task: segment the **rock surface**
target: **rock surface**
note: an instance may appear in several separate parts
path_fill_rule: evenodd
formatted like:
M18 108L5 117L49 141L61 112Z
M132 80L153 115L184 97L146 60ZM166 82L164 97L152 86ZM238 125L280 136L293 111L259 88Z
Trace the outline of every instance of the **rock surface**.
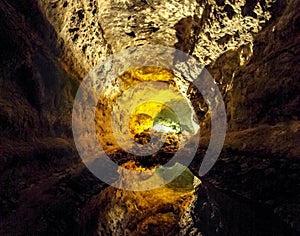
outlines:
M253 33L257 33L270 19L274 10L280 4L270 0L258 2L250 7L243 1L230 1L225 4L217 3L213 0L198 1L178 0L161 1L157 0L128 0L120 1L116 0L102 1L92 0L88 1L78 0L74 1L38 0L44 14L55 28L62 46L65 61L78 73L83 76L102 59L109 54L118 52L125 48L148 44L158 44L168 46L174 46L181 50L194 55L205 65L210 64L226 51L231 50L236 50L243 45L252 48L253 44Z
M177 222L178 234L185 235L298 235L300 231L299 141L299 54L300 30L299 0L280 1L256 0L237 1L233 0L180 1L176 0L160 1L156 0L92 1L75 0L71 1L43 0L3 0L0 4L0 72L0 132L1 136L0 153L1 172L0 205L0 235L79 235L85 229L100 224L110 226L100 215L106 213L101 206L98 212L88 211L88 202L99 197L107 202L110 196L115 197L109 207L113 208L124 199L116 198L117 189L107 188L88 172L81 162L72 141L71 116L73 101L79 82L93 66L106 56L126 48L143 44L160 44L177 48L197 57L209 70L217 82L225 100L228 117L228 133L223 151L216 165L195 190L191 203L180 216L167 218ZM191 87L189 93L204 126L209 128L209 116L202 99ZM205 150L205 137L190 168L196 174ZM80 220L84 214L97 221L86 224ZM144 214L147 222L152 223L151 214ZM160 223L169 229L168 220ZM171 203L166 215L174 210ZM128 193L128 197L135 197L133 193ZM128 213L133 217L135 210Z
M85 234L97 233L101 235L174 235L178 234L179 228L178 222L185 211L185 208L190 205L194 194L194 182L200 185L200 180L195 177L187 168L177 179L162 187L151 190L143 191L128 191L121 189L117 189L113 187L108 187L88 203L83 212L83 218ZM156 178L150 177L147 182L155 182ZM97 223L93 225L94 217L98 218ZM132 178L125 179L131 184ZM90 212L94 212L93 219ZM138 184L144 184L143 182Z

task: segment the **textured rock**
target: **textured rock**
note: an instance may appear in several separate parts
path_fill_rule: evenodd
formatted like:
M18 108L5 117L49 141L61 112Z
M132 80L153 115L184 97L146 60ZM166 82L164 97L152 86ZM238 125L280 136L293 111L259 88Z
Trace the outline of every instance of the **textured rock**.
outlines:
M239 185L237 192L241 195L247 196L251 199L258 198L262 201L272 205L274 211L281 215L294 228L299 230L299 219L295 212L299 212L299 207L295 207L298 201L300 189L296 179L300 178L291 173L299 169L299 110L299 74L299 30L295 23L299 17L299 12L295 10L295 6L299 6L300 1L289 1L286 6L279 5L273 10L278 14L276 20L272 20L263 30L254 36L253 47L253 54L243 66L236 67L233 62L239 62L239 52L226 53L218 59L209 69L216 79L225 83L220 85L221 89L225 91L229 88L225 95L225 101L227 105L228 123L229 131L235 131L228 134L225 147L229 150L234 150L240 155L239 159L224 152L224 162L228 157L229 163L239 163L242 169L231 169L231 164L222 164L224 173L228 179L212 173L212 179L223 179L227 184L220 180L222 187L232 189ZM283 202L286 196L290 196L289 204L294 204L295 210L288 211ZM236 171L242 171L242 176L237 185L229 179L236 178ZM260 183L252 189L246 189L241 186L249 186L250 183ZM272 163L269 167L264 165L265 157ZM293 162L293 170L284 164L286 162ZM232 59L225 62L224 58ZM274 192L270 195L266 192ZM259 156L258 160L254 156ZM281 183L285 179L285 184ZM244 154L247 158L243 159Z
M1 130L13 138L34 138L35 136L64 134L70 136L70 112L72 108L72 101L75 94L78 83L62 69L58 61L59 50L54 47L57 39L54 29L46 22L37 5L33 2L28 6L20 6L18 1L13 1L10 3L5 2L0 5L1 15L1 29L2 33L1 42L1 60L4 66L1 66L1 84L0 107ZM34 15L29 15L29 19L25 19L23 14L28 14L31 10ZM37 26L35 22L41 21L41 24Z
M190 204L193 197L195 186L200 184L200 180L195 177L187 168L177 179L166 185L156 189L145 191L128 191L109 187L102 192L88 203L83 213L83 218L86 234L91 234L97 231L99 235L176 235L179 231L178 221L182 216L185 210ZM93 224L93 219L89 217L93 211L92 216L98 218L98 221ZM154 176L146 180L147 182L156 181ZM130 177L122 181L127 181L130 185L132 180ZM124 164L129 167L134 167L134 164Z
M168 1L150 0L141 1L137 0L121 1L114 0L106 1L85 1L79 0L73 1L39 0L42 10L57 31L64 53L64 61L78 73L83 76L102 59L109 54L119 52L124 48L147 44L157 44L176 47L181 50L194 55L205 65L210 64L226 51L238 49L242 45L248 45L252 48L253 34L261 30L263 25L270 19L273 1L269 0L260 2L244 9L245 1L231 1L225 4L216 4L214 0L198 1L185 1L172 0ZM243 12L249 13L244 18Z
M105 39L101 21L99 17L100 6L106 2L94 1L59 1L55 0L47 1L42 0L38 1L45 15L56 30L58 37L58 43L63 53L62 58L63 60L71 70L76 72L82 77L101 59L110 54L111 50L109 45Z
M109 83L97 80L97 87L104 87L97 104L96 115L96 126L98 137L105 151L109 153L113 151L120 150L120 147L126 146L130 147L134 144L123 134L126 134L128 127L122 123L128 121L129 125L134 114L141 114L146 115L151 118L147 123L152 125L147 127L138 125L134 128L130 128L132 136L140 132L151 128L156 121L156 117L160 116L164 110L164 106L172 112L174 117L182 123L182 128L183 136L189 136L197 132L198 125L193 122L194 112L190 103L178 90L182 84L183 89L188 86L187 81L177 77L168 70L157 67L141 67L125 72ZM147 86L139 84L141 81L147 83ZM144 101L147 97L151 97L151 101ZM113 117L115 122L113 127L111 124ZM82 122L78 121L79 126L83 126ZM138 123L141 124L143 120L139 120ZM78 104L83 107L85 104ZM120 139L116 141L116 136ZM135 94L134 98L131 94Z
M293 7L299 5L299 1L291 1L278 20L269 25L264 31L256 35L254 43L253 56L250 62L238 71L232 80L233 84L232 92L229 96L228 112L232 120L232 128L243 128L259 123L267 123L273 125L279 122L283 122L299 119L299 112L297 108L299 104L299 99L297 91L299 91L299 67L297 66L299 62L299 32L294 22L299 17L299 13Z
M25 3L20 0L5 0L0 3L0 25L1 91L0 95L1 173L0 207L1 211L0 234L40 235L77 234L81 227L93 228L83 224L76 227L82 214L81 210L93 194L97 196L104 185L90 175L81 164L71 140L71 110L78 83L94 65L106 56L126 48L143 44L160 44L175 47L195 56L206 65L220 87L227 107L229 131L224 150L218 162L206 179L221 191L205 183L195 190L188 206L179 218L174 208L179 200L162 207L165 213L159 213L159 207L154 206L155 218L147 214L147 226L157 222L157 214L165 215L160 224L169 229L177 223L176 233L183 235L260 235L291 235L300 233L299 204L299 94L299 0L281 1L236 1L232 0L182 1L175 0L163 1L150 0L140 1L84 1L30 0ZM104 200L100 209L114 209L119 207L115 203L130 202L124 197L116 198L116 189L108 188L99 194ZM189 92L204 127L209 127L207 110L199 95L190 88ZM109 228L114 225L106 222L108 218L94 217L93 211L87 211L84 215ZM129 160L123 153L115 153L116 162L123 164ZM175 146L160 154L163 162L171 157ZM198 166L205 150L199 149L195 161ZM138 199L136 193L128 193L127 197ZM131 220L136 212L132 204ZM192 164L191 168L195 174L198 169ZM111 195L115 201L109 202ZM119 211L125 212L126 206ZM126 222L116 218L122 224Z
M77 208L91 195L98 191L102 186L84 168L76 154L76 150L71 139L71 110L78 83L75 77L67 73L59 58L61 51L56 47L57 41L56 32L44 17L35 1L25 1L14 0L0 2L0 92L0 167L1 171L0 178L0 235L40 235L44 234L53 235L73 231L78 212ZM86 186L93 181L95 182L93 187Z

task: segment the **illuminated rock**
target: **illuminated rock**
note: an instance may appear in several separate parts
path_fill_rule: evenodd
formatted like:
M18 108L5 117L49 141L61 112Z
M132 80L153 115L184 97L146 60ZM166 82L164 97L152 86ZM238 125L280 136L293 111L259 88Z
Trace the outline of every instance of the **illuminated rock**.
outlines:
M243 45L253 45L253 33L257 33L270 18L272 6L275 0L257 1L249 7L248 1L229 1L224 4L216 4L215 0L195 1L186 0L182 1L174 0L162 1L158 0L144 1L135 0L119 1L115 0L101 1L85 1L81 0L69 1L39 0L41 8L58 33L60 45L64 53L63 59L70 67L83 77L94 66L109 54L118 52L125 48L148 44L159 44L167 46L173 46L197 57L203 64L207 65L215 61L220 55L229 50L236 50Z
M101 235L112 235L118 236L119 235L176 235L180 229L178 222L192 202L194 196L195 188L201 183L199 179L192 174L187 168L179 177L170 183L163 187L147 191L140 191L132 192L109 187L99 194L96 201L101 204L96 210L101 211L97 225L97 232ZM176 170L179 164L171 168L160 168L160 172L165 171L171 172ZM160 178L160 174L144 181L150 182ZM132 180L129 176L127 180L132 184ZM130 168L136 168L133 164ZM144 184L143 182L138 184Z
M185 135L193 135L199 130L198 126L194 119L195 117L195 112L185 94L178 89L183 83L190 84L182 79L178 78L169 71L165 69L157 67L144 67L142 68L136 68L130 71L125 72L109 84L101 95L97 106L96 115L96 127L99 139L105 151L110 153L120 150L121 144L130 146L128 138L130 134L132 138L146 131L164 131L164 133L179 133L186 131ZM112 127L111 122L114 117L114 126ZM140 82L148 82L146 86ZM105 83L98 85L105 86ZM147 98L146 102L143 101Z
M299 235L299 198L298 194L299 166L299 66L299 0L281 1L222 0L192 1L161 1L155 0L133 1L33 0L5 0L0 2L1 36L0 52L1 64L0 122L1 134L1 210L0 235L78 235L81 227L86 229L80 235L90 235L87 231L98 232L90 226L79 223L78 219L91 217L93 224L102 216L94 217L92 209L84 214L80 211L86 203L106 187L85 170L72 143L71 110L78 83L94 65L106 56L127 47L142 44L162 44L178 48L198 57L209 69L220 88L227 106L228 122L228 134L225 147L218 163L206 179L223 191L219 192L203 183L195 193L195 197L179 221L181 235L288 235ZM170 229L178 218L174 219L174 214L165 214L160 222L160 228ZM166 161L175 149L169 144L160 159L148 166L156 166ZM204 105L195 102L196 112L203 116L208 116ZM129 160L123 152L113 153L122 165ZM196 174L201 159L202 149L191 167ZM177 81L180 90L189 94L186 84ZM148 215L146 226L158 220ZM119 218L127 205L121 205L122 211L117 211L114 216ZM103 202L103 210L111 202L110 198ZM116 84L115 88L130 86L124 82L121 86ZM171 204L160 209L172 209ZM200 100L197 93L193 101ZM209 126L205 119L202 126Z

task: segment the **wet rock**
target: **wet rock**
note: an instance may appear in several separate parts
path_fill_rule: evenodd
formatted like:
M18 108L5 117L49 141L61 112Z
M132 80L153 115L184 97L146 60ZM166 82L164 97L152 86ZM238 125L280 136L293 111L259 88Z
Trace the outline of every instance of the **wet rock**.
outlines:
M194 177L187 168L178 178L166 186L146 191L128 191L111 187L106 189L88 203L83 212L83 216L88 218L83 218L86 232L99 235L150 235L178 235L179 229L178 222L183 214L186 207L190 204L194 191L194 184L193 186ZM96 222L89 216L98 217ZM129 178L124 181L133 181Z

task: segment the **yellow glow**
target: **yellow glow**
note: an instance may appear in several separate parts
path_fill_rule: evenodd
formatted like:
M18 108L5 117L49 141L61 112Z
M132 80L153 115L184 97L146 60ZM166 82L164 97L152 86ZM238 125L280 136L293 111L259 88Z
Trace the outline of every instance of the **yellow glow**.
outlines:
M156 117L159 112L163 109L167 109L167 108L164 104L157 102L150 101L142 104L136 108L132 114L131 113L129 127L131 134L135 135L136 134L140 134L140 133L153 127L155 117Z
M182 174L171 183L155 189L142 191L128 191L112 187L107 188L101 192L100 196L104 197L106 201L99 201L106 203L102 209L102 216L100 220L104 226L109 222L115 222L116 219L121 219L120 214L130 218L133 224L138 226L128 231L130 235L146 235L145 231L150 235L149 231L144 230L148 227L162 227L166 232L160 231L161 235L166 235L174 229L183 215L194 199L195 190L194 183L201 184L200 180L194 177L192 173L187 169ZM124 164L123 167L134 170L141 171L147 171L147 170L137 166L132 161ZM129 175L120 180L120 187L124 184L135 184L133 176ZM152 181L154 185L159 176L155 175L148 180L137 181L136 184L143 184L146 181L149 185Z
M141 113L143 114L136 114L132 115L130 121L129 126L131 134L136 135L134 134L139 134L146 130L147 130L153 126L153 117L150 116L146 114Z
M135 109L132 115L139 114L146 114L154 119L154 118L162 109L166 107L164 104L157 102L151 101L142 104Z
M174 77L174 75L169 71L163 68L157 67L152 67L148 66L150 67L144 67L132 70L133 71L130 71L132 76L136 78L141 81L172 81Z
M114 110L114 114L118 114L120 124L115 124L114 122L115 127L120 127L120 134L124 134L126 128L131 137L153 127L156 116L163 110L167 110L172 111L168 114L174 113L168 105L175 102L177 104L183 103L187 100L180 92L175 82L175 77L173 73L167 69L153 66L146 67L136 68L125 72L116 78L105 90L100 96L96 111L95 117L97 134L103 148L107 153L111 153L120 149L120 147L116 141L112 128L112 111ZM138 87L145 82L162 82L160 83L150 83L145 87ZM146 103L145 98L149 98ZM129 119L125 118L123 117L129 117Z

